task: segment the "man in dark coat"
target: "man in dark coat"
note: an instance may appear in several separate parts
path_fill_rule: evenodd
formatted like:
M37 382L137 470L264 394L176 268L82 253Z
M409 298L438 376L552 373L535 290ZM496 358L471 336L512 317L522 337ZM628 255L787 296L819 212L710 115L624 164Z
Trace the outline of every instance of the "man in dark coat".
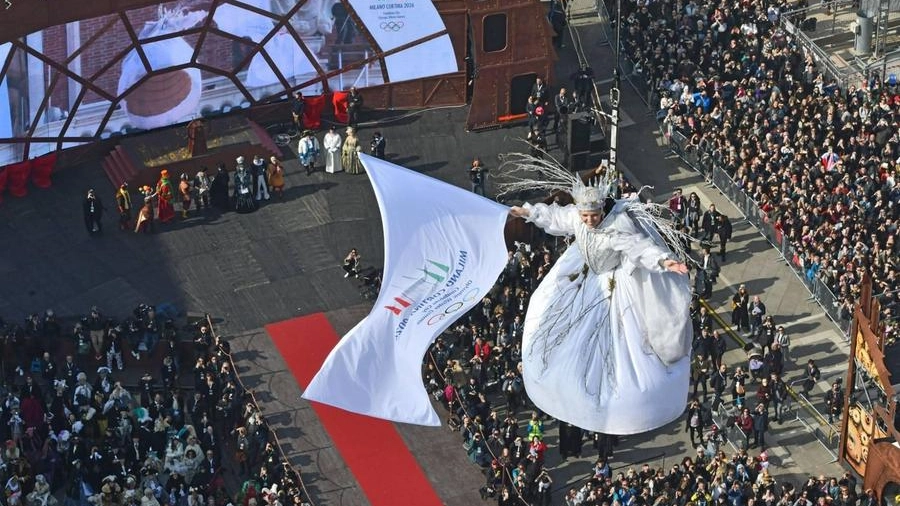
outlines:
M228 193L229 187L229 178L224 166L221 163L218 168L217 173L213 180L210 191L210 198L212 205L220 210L225 211L229 209L229 197Z
M348 118L348 126L356 128L358 127L360 113L363 106L363 98L362 96L355 87L351 87L349 94L347 98L348 102L347 108Z
M765 434L769 427L768 412L764 404L761 403L756 406L756 408L752 414L753 422L752 426L753 432L753 447L759 446L765 448Z
M836 381L832 384L832 388L826 393L825 398L828 414L828 422L833 423L835 418L840 416L843 409L844 401L844 394L840 384Z
M709 209L702 214L700 226L703 232L701 239L706 242L712 242L718 231L720 213L716 209L715 204L710 204Z
M102 233L102 223L103 205L101 200L96 194L94 190L90 188L83 203L83 212L85 225L89 235L98 235Z
M726 245L732 236L732 224L729 218L723 214L719 214L719 220L717 232L719 240L720 246L719 254L721 259L724 261L726 257Z

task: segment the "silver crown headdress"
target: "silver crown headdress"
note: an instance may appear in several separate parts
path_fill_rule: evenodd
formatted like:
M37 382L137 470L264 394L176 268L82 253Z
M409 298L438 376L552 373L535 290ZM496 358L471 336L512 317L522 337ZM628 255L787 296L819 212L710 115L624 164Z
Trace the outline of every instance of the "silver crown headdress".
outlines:
M595 170L586 183L578 173L573 173L561 165L557 160L545 153L546 160L522 153L512 153L501 156L500 176L504 181L499 184L501 191L500 196L508 196L521 192L544 190L550 193L561 192L570 193L579 211L596 211L604 209L608 197L615 198L619 174L607 167L601 166L599 170ZM649 202L641 202L639 197L636 196L618 201L616 207L629 214L648 234L657 236L668 245L678 258L689 259L683 242L694 240L675 228L674 224L666 217L669 209L665 205Z
M568 170L555 159L545 154L546 160L522 153L503 154L500 172L505 180L500 185L502 196L524 191L545 190L551 193L558 192L565 192L571 195L577 208L584 211L595 211L603 209L609 195L614 197L618 174L606 167L594 172L586 184L579 174Z

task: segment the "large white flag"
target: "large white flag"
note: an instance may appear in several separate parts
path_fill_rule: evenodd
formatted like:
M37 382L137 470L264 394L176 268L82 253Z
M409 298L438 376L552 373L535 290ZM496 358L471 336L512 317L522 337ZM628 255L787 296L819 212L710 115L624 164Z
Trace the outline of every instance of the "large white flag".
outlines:
M360 157L374 188L384 226L385 262L381 292L370 314L344 336L328 356L302 397L354 412L394 421L433 426L441 425L422 382L421 366L424 355L435 338L478 302L488 292L505 266L507 255L503 234L508 208L473 193L362 153Z

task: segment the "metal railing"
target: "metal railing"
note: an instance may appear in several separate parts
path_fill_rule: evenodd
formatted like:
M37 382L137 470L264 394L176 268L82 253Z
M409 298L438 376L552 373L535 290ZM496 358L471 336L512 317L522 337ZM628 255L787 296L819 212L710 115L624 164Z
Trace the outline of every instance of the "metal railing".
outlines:
M807 378L802 378L791 382L788 386L788 390L791 398L797 399L800 403L794 410L794 421L800 422L816 439L820 444L831 456L833 460L830 462L836 462L838 459L837 453L840 439L840 430L832 423L827 421L825 415L820 412L809 398L803 393L794 388L795 384L807 382ZM805 409L812 412L814 417L819 424L815 427L807 421L806 417L802 416L800 411L801 405ZM794 403L790 403L785 411L790 411Z
M787 384L788 397L779 409L778 418L783 420L782 414L794 410L796 420L801 422L833 458L832 463L837 460L836 453L839 441L840 431L832 424L827 421L825 416L820 412L806 395L797 391L793 385L806 381L806 377ZM739 435L746 441L747 435L738 427L736 433L728 427L729 424L725 422L729 416L737 416L736 410L723 403L714 412L714 422L720 430L727 429L724 433L732 447L737 449L733 442L733 435ZM701 303L720 327L742 348L747 344L741 336L733 330L705 300L701 299ZM807 422L800 414L800 409L804 409L809 413L819 422L820 427L815 427ZM828 427L823 431L821 427Z
M712 412L712 421L717 428L719 433L723 435L724 441L728 443L736 453L745 448L749 441L749 434L745 433L736 423L733 423L737 418L738 412L733 406L729 406L723 401ZM732 423L728 423L730 418Z
M849 341L849 331L850 321L842 311L842 301L821 278L818 270L805 252L798 248L775 226L776 220L774 214L761 208L732 178L723 168L713 153L698 146L692 146L684 134L664 121L660 127L667 139L670 150L692 168L704 176L707 182L714 185L738 210L745 218L779 253L785 263L809 291L811 300L815 300L822 308L828 317L840 331L845 341Z
M613 18L604 0L595 0L596 7L598 18L606 36L607 41L614 53L618 50L619 58L619 75L625 79L632 87L640 99L641 99L649 109L653 101L653 90L648 85L646 77L642 71L635 71L640 68L630 57L628 41L624 36L620 42L620 47L616 48L616 37L612 24Z
M859 82L863 78L863 74L858 70L851 67L839 68L832 60L830 54L823 49L796 24L794 20L799 20L816 6L803 9L796 9L785 13L779 19L779 27L793 37L796 44L813 56L815 62L822 70L828 80L835 79L841 89L846 90L853 81ZM836 11L842 8L848 8L853 2L847 1L831 2L831 8Z

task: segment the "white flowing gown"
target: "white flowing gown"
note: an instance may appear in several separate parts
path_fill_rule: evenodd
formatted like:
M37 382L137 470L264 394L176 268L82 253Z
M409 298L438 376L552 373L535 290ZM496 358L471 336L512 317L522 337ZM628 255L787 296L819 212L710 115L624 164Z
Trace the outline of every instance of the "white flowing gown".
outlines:
M621 200L597 228L591 229L584 225L575 206L525 204L531 213L527 220L553 235L575 235L575 241L558 260L531 297L524 325L523 342L523 375L526 392L535 405L553 417L586 430L621 435L641 433L660 427L676 419L683 413L687 401L692 330L689 317L690 291L688 276L665 271L660 260L674 257L657 232L632 216L627 206L635 201Z

